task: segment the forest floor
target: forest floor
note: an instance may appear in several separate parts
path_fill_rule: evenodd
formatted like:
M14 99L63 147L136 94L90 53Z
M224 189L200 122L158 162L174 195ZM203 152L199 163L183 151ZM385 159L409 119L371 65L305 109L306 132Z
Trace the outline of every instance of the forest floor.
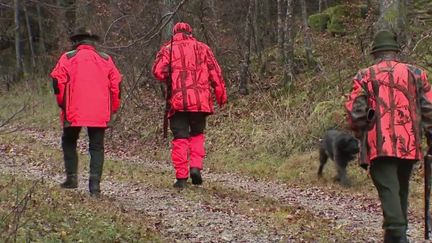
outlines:
M141 235L134 238L121 238L124 232L120 231L109 241L127 241L132 239L140 241L186 242L380 242L382 238L381 222L382 218L379 202L376 197L366 193L344 191L318 186L287 184L280 181L263 180L234 173L227 173L205 169L203 175L205 181L202 186L189 185L188 189L180 190L172 189L173 171L169 161L156 161L137 155L121 155L113 149L109 142L106 146L107 153L102 185L103 195L99 201L87 196L87 141L83 131L79 142L80 154L80 184L78 190L60 190L58 185L64 178L62 156L60 146L61 131L47 131L21 128L11 133L0 136L0 179L0 207L0 212L6 210L2 201L1 193L11 180L17 183L21 181L40 181L42 190L56 191L55 200L67 200L71 197L79 200L69 199L71 204L95 214L111 212L121 218L127 218L129 222L137 222L140 226ZM408 232L411 242L422 242L422 220L419 215L410 212L410 228ZM77 239L73 232L62 224L53 226L52 231L58 232L50 238L69 239ZM44 237L31 235L28 224L22 223L17 234L25 238ZM47 198L33 198L34 207L46 203ZM63 222L74 215L65 214ZM39 220L45 221L51 220L41 215ZM115 223L116 219L109 219L108 224ZM31 215L27 215L29 223L33 220ZM85 238L78 236L79 240L86 242ZM127 144L120 150L128 150ZM11 231L5 231L0 228L0 232L6 233Z

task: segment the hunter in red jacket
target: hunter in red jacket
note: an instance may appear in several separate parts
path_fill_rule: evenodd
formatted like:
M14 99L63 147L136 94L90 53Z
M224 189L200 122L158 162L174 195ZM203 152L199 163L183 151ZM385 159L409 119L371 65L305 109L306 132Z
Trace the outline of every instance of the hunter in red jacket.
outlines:
M352 129L358 133L362 133L366 136L365 143L362 147L365 151L365 162L369 165L371 177L378 192L382 207L384 218L383 227L385 231L384 242L408 242L406 233L408 225L407 213L408 205L409 181L414 163L422 158L421 145L421 139L422 129L424 129L429 142L432 134L432 95L431 86L427 80L425 72L416 66L400 62L397 57L399 46L393 33L384 29L375 35L372 51L375 60L375 64L359 72L354 79L352 91L346 103L346 108L348 112Z
M205 140L204 131L206 123L206 116L214 112L212 90L213 90L217 102L221 108L227 101L227 95L221 69L214 56L210 48L205 44L196 40L192 35L192 29L188 23L178 23L174 26L172 40L164 44L158 53L153 66L153 73L156 78L161 81L166 82L171 91L170 104L170 110L168 114L170 121L170 128L173 134L174 138L172 142L172 159L174 167L176 171L176 182L173 187L182 188L186 187L189 173L193 183L197 185L202 184L201 171L203 167L203 161L205 154L204 144Z
M84 28L80 28L69 38L73 44L74 50L62 54L51 74L53 81L53 87L56 97L58 106L61 108L61 119L63 126L62 146L64 155L65 167L67 177L65 182L60 185L64 188L76 188L78 184L77 176L78 160L76 148L81 127L87 127L89 137L90 167L89 189L91 194L98 197L100 193L100 182L104 160L104 138L105 130L108 126L114 113L116 113L120 106L120 90L121 76L111 57L105 53L97 51L94 46L94 42L98 40L98 36L93 34L89 29Z

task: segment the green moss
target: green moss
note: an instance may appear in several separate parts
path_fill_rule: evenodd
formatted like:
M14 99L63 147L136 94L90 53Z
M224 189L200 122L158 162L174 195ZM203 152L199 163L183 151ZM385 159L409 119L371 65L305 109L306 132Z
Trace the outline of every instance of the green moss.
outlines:
M328 9L322 13L327 14L329 17L327 28L328 32L335 34L346 34L346 28L345 24L349 19L358 18L365 18L368 10L366 5L337 5Z
M348 6L344 5L337 5L326 10L325 13L329 14L330 17L327 31L333 34L342 34L346 32L346 29L344 25L344 19L347 14L348 16L349 10Z
M345 25L344 25L342 20L335 18L331 20L329 25L328 28L328 32L329 32L333 34L342 34L346 33L346 30Z
M330 16L326 13L320 13L316 14L309 16L308 23L312 30L319 31L324 31L327 27L328 21L330 20Z

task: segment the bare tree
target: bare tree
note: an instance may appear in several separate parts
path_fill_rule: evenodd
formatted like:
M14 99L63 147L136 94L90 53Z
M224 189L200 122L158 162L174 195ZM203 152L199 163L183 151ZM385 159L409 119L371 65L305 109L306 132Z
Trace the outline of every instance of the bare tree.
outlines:
M57 11L58 13L56 17L57 17L57 21L58 27L57 25L58 36L58 45L61 49L65 49L68 45L69 47L69 43L65 37L69 35L73 30L75 27L75 2L72 0L57 0Z
M327 0L319 0L319 11L320 13L326 9L328 5L327 4Z
M304 41L306 56L307 63L309 67L310 68L314 68L315 64L316 64L313 59L312 50L312 39L310 33L310 29L308 23L308 18L306 6L306 0L300 0L302 12L302 20L303 24L302 25L303 27Z
M283 59L283 54L282 56L283 50L283 44L284 40L283 31L283 0L277 0L277 44L279 51L279 52L281 55L279 57L281 62Z
M287 0L287 6L285 18L284 32L285 36L284 51L284 63L283 86L288 89L293 83L294 79L294 66L293 68L294 60L294 33L293 29L294 21L294 0Z
M248 89L247 85L249 77L250 58L251 44L252 35L251 34L252 9L254 2L254 0L249 0L249 5L246 20L245 32L244 37L244 43L245 49L244 53L243 60L240 66L240 76L239 93L243 95L247 95L248 93Z
M173 10L179 3L179 1L177 0L165 0L163 1L162 10L162 17L165 17L169 15L173 12ZM165 27L163 32L162 33L162 40L164 41L168 40L171 36L172 34L172 30L176 21L176 19L175 18L171 18L171 19L167 25Z
M23 70L23 61L21 45L20 24L20 20L19 22L20 16L20 1L18 0L14 0L14 10L15 36L15 45L16 65L16 71L15 76L16 74L16 79L19 80L22 74Z
M39 41L40 53L44 54L46 53L45 38L44 39L45 32L44 34L45 29L43 28L42 19L43 18L42 15L41 6L40 2L37 2L36 4L38 20L39 36Z
M36 64L34 48L33 42L34 42L33 38L33 34L30 21L29 15L27 9L26 4L23 4L23 8L26 24L28 38L30 53L30 57L33 71L36 67Z
M259 4L260 1L256 0L254 2L254 11L252 24L254 35L254 44L257 55L258 54L259 56L262 50L262 46L261 41L262 41L261 37L261 33L259 29L258 23L258 19L260 15L260 11Z

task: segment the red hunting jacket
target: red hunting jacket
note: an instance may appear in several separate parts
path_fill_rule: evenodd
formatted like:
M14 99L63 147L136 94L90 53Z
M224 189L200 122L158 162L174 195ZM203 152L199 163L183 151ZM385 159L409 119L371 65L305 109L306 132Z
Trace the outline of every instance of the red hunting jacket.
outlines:
M56 96L58 105L62 108L61 113L61 118L65 127L69 126L78 127L107 127L113 113L117 112L120 106L120 91L121 75L113 62L112 58L106 54L101 52L97 52L92 45L82 44L72 51L63 54L51 73L53 80L53 86Z
M213 88L218 104L221 106L227 102L227 95L221 69L209 47L203 43L198 41L190 35L178 33L173 36L172 49L171 54L171 41L164 44L158 53L153 66L153 73L156 79L166 82L169 76L169 67L171 58L172 81L171 86L172 95L170 100L171 108L169 116L173 115L177 111L214 113L213 98L211 94L211 88Z
M370 123L368 127L367 139L368 155L369 162L378 157L386 156L406 159L421 160L421 135L422 123L428 135L432 130L432 96L431 85L427 82L426 73L414 66L406 64L393 60L384 60L368 68L360 71L354 79L353 89L345 105L349 115L349 119L353 130L360 130L363 123L359 117L366 117L367 115L358 115L359 111L367 112L368 108L374 110L374 116L370 118Z

